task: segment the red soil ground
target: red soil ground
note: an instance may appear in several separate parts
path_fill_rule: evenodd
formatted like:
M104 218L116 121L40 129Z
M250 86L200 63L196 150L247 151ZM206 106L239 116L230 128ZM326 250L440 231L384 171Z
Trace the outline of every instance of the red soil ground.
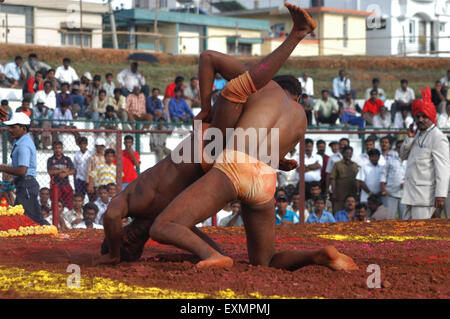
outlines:
M21 269L25 274L17 282L28 280L26 273L42 270L49 272L48 280L60 273L65 278L69 275L66 271L69 264L79 264L83 281L97 277L109 278L129 286L154 287L174 292L163 296L181 298L175 292L201 293L200 297L212 298L223 297L253 298L258 297L267 298L277 296L292 298L450 298L450 220L443 219L424 221L391 221L367 223L348 223L277 226L277 249L312 249L332 244L340 251L352 257L360 270L349 272L337 272L321 266L308 266L295 271L288 271L250 265L248 261L244 229L240 227L226 228L209 227L204 229L236 262L232 269L197 270L193 263L198 261L195 257L172 247L149 241L140 260L133 263L124 262L116 266L92 266L92 262L99 254L104 232L92 230L84 231L78 230L69 232L70 238L43 236L34 236L15 238L0 238L0 298L65 298L108 297L107 293L99 292L95 295L62 293L50 288L28 289L19 287L7 273L8 269ZM372 274L366 271L369 264L378 264L381 269L381 288L367 288L367 278ZM125 292L115 297L130 298L131 294ZM230 288L227 295L216 294ZM333 240L328 235L343 235ZM28 286L33 288L33 279Z

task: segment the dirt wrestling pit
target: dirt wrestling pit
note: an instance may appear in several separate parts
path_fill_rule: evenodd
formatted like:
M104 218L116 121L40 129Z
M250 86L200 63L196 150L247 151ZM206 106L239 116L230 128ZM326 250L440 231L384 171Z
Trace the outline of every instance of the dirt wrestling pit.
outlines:
M115 266L93 266L92 262L100 255L100 246L104 236L101 230L73 230L65 234L0 238L0 298L190 298L218 298L222 299L243 298L410 298L450 298L450 284L448 274L450 270L450 222L447 218L423 221L384 221L368 223L347 223L277 226L276 250L293 249L298 250L318 248L330 244L354 259L360 270L349 272L335 271L319 266L307 266L294 271L289 271L250 265L248 261L244 227L209 227L203 228L236 263L231 269L196 269L194 264L199 261L196 257L178 249L149 240L139 261L121 263Z

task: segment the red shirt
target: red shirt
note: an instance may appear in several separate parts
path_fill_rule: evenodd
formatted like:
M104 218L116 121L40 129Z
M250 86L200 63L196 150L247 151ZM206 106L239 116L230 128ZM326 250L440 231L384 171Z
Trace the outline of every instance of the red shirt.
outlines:
M372 99L370 99L366 101L363 108L363 112L367 113L378 114L379 112L379 108L384 105L383 101L379 99L376 100L376 102L373 102Z
M125 183L130 183L136 179L138 175L136 171L134 163L133 163L131 155L126 151L124 149L123 154L123 177L122 182ZM138 153L134 151L134 155L139 163L140 163L140 158Z
M36 82L35 84L35 79L34 77L30 77L28 80L27 85L27 89L28 93L35 93L40 90L43 90L44 86L44 81L42 81L38 87ZM36 83L36 88L35 86Z
M175 83L170 83L172 84L167 85L166 90L164 96L164 98L169 98L167 97L174 98L175 96L175 92L174 92L176 85Z

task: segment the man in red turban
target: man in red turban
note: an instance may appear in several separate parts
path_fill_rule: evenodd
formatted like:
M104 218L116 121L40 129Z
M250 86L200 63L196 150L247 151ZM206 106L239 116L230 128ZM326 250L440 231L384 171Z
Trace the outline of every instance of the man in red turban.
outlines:
M422 113L427 117L436 125L437 125L436 120L436 109L431 99L431 90L427 85L423 91L422 89L422 100L418 99L414 100L412 106L412 113L415 119L417 114Z

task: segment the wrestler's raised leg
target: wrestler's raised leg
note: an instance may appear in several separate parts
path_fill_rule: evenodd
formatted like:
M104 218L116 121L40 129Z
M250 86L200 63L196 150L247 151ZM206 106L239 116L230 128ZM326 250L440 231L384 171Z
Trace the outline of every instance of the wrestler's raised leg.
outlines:
M289 250L276 253L274 245L275 239L275 218L274 203L272 202L266 204L252 207L247 205L243 205L242 215L246 232L248 252L250 263L254 265L261 265L290 270L294 270L309 265L322 265L330 268L334 270L354 270L358 268L351 258L338 252L333 246L327 246L323 248L314 250L305 250L301 251Z

